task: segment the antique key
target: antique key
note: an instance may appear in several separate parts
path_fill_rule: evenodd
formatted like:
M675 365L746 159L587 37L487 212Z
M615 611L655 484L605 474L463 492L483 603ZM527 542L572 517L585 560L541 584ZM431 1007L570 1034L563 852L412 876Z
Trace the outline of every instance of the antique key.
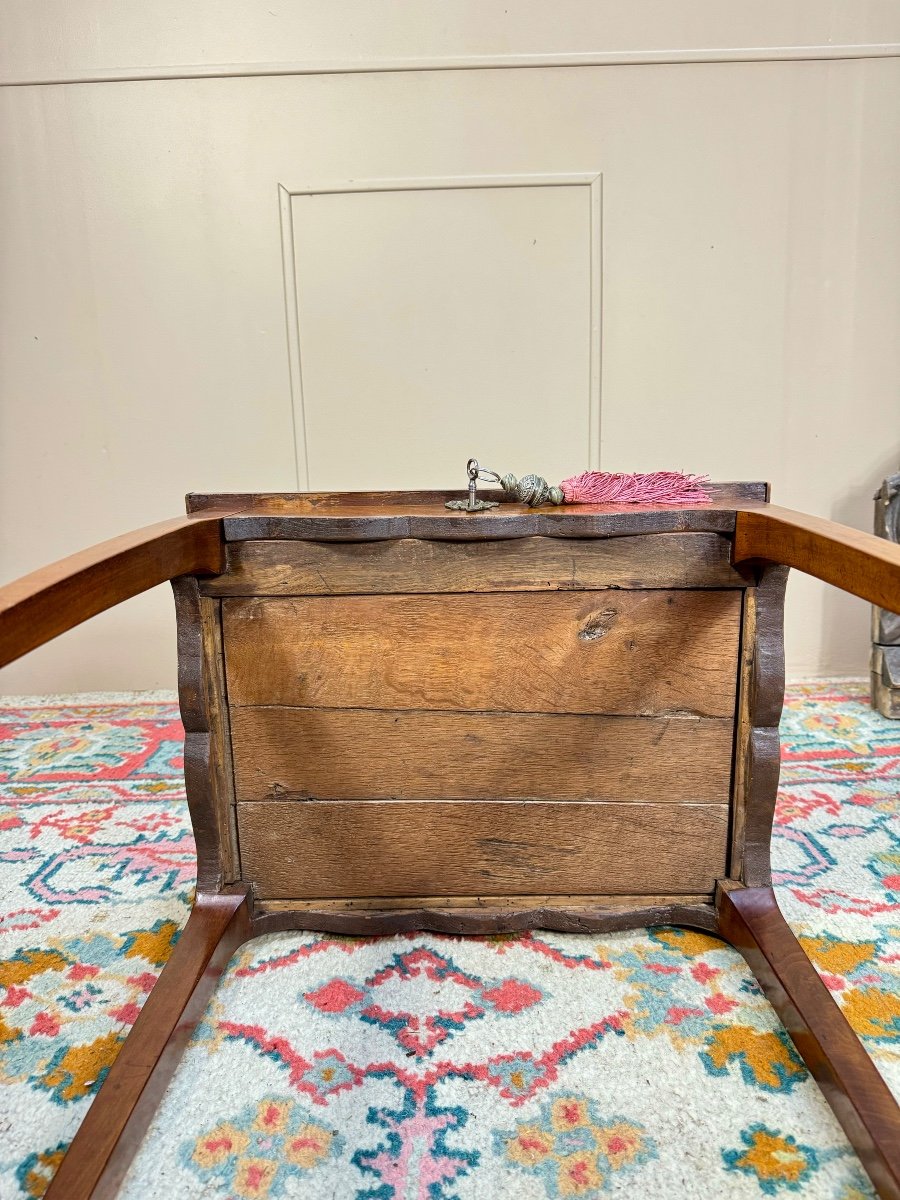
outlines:
M499 477L496 473L482 469L476 459L470 458L467 463L468 485L468 500L448 500L445 505L449 509L470 513L475 513L488 510L498 506L498 502L483 500L476 498L477 483L479 479L499 482Z

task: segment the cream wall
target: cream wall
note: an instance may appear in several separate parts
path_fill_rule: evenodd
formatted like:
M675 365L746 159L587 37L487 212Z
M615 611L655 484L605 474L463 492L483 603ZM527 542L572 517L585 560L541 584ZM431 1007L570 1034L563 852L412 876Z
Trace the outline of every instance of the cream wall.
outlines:
M872 491L900 461L900 5L818 1L501 4L498 0L271 4L6 1L0 21L0 139L0 575L11 578L80 546L180 511L185 490L457 485L470 452L496 467L561 477L593 464L608 469L684 468L723 478L769 478L778 501L869 529ZM0 692L172 686L174 627L166 588L101 617L0 673ZM799 577L789 587L788 650L791 673L866 673L867 607Z

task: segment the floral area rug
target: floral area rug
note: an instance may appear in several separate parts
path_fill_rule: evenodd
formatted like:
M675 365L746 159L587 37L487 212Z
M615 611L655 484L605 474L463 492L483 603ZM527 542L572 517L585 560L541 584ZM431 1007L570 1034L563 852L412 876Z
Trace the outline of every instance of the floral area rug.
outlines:
M298 1197L314 1200L544 1200L563 1197L793 1197L856 1200L874 1195L843 1135L738 954L710 937L672 929L610 936L535 934L475 939L420 935L366 940L286 933L259 939L238 952L197 1033L124 1186L126 1200ZM0 708L0 1200L40 1197L176 939L191 898L194 862L181 773L181 727L172 702L85 697ZM774 849L779 898L789 920L896 1095L900 1091L900 726L870 712L862 685L843 682L792 687L785 714L782 785Z

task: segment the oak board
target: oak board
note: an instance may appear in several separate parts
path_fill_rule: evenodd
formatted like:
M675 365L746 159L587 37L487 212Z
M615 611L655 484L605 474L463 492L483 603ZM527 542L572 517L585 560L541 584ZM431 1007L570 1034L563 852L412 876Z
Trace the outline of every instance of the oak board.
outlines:
M320 897L544 893L671 894L708 892L724 873L728 830L727 805L601 804L480 802L473 804L449 802L427 807L413 803L272 802L238 805L238 822L244 875L260 899Z
M653 714L679 713L728 718L734 715L742 592L735 589L592 592L227 599L222 602L228 695L231 704L527 712Z
M507 713L420 712L262 707L231 709L236 801L257 802L275 799L406 799L411 800L526 799L648 801L669 805L691 802L727 803L730 793L733 721L679 717L657 718Z
M203 593L218 596L310 595L572 590L618 588L746 587L747 579L730 564L731 541L716 533L685 533L604 539L531 537L514 540L455 542L405 538L372 542L244 541L228 543L225 572L201 583Z

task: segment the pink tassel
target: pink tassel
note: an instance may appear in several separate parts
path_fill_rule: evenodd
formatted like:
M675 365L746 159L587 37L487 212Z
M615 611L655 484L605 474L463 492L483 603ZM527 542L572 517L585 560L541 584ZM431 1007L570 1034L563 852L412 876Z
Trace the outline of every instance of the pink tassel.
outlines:
M587 472L563 481L561 485L566 503L648 503L680 505L708 502L711 498L703 485L709 481L709 477L662 471L652 473L634 474Z

